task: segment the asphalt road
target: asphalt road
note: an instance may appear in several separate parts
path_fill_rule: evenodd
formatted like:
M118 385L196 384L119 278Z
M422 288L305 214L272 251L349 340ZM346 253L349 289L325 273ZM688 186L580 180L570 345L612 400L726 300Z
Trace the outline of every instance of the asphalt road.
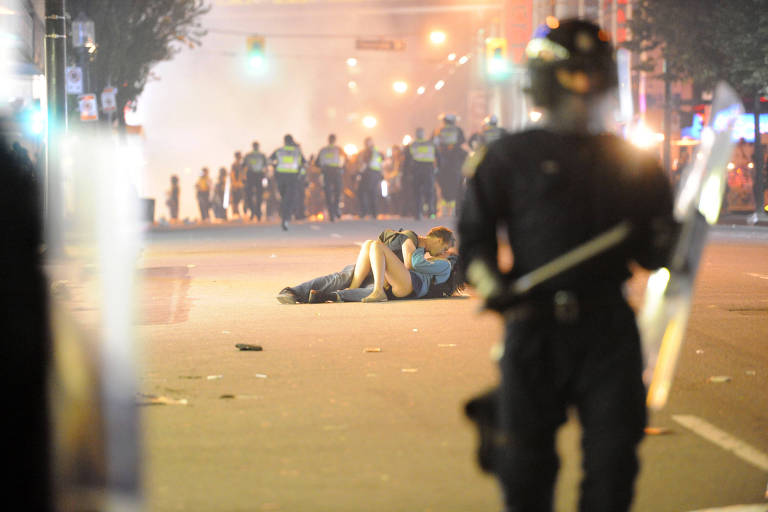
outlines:
M344 221L333 224L297 224L285 235L277 225L219 226L150 232L140 264L145 277L141 302L139 391L187 404L141 407L144 436L144 480L148 511L435 511L478 512L501 510L499 494L494 481L480 472L474 462L475 436L461 411L464 400L494 384L498 374L488 354L502 332L497 316L478 313L479 302L475 297L365 304L279 305L273 297L282 287L336 270L355 259L358 244L386 227L406 227L425 233L436 221ZM703 258L689 330L669 406L651 417L651 424L668 432L647 437L641 448L642 465L633 511L680 512L743 504L766 504L768 435L768 230L758 227L717 227ZM558 483L557 512L574 511L579 477L578 426L574 418L562 430L558 440L563 463ZM629 286L634 302L641 297L645 274L640 273ZM262 352L238 352L235 343L261 344ZM729 382L710 382L711 376L728 376Z

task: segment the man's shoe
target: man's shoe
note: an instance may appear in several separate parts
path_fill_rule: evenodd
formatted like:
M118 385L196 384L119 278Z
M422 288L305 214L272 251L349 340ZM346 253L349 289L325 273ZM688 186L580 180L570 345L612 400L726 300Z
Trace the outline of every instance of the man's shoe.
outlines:
M287 231L288 229L287 225L285 221L284 220L281 224L281 227L283 231Z
M290 288L286 287L280 291L276 298L281 304L295 304L300 302L298 297L296 293Z

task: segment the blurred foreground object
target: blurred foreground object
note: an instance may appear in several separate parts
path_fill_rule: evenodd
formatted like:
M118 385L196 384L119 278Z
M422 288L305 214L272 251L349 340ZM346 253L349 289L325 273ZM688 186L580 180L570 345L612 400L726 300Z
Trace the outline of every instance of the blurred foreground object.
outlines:
M122 138L91 125L74 128L61 144L63 176L72 176L65 184L66 195L72 198L61 222L62 253L51 254L45 266L54 284L52 302L54 371L51 385L53 401L56 504L61 511L139 511L142 505L141 480L140 424L136 400L137 342L135 334L135 285L141 236L138 186L136 181L143 159L140 143Z
M648 407L659 410L666 404L689 317L694 284L709 225L717 223L727 184L727 165L733 150L732 132L737 119L743 112L743 106L738 95L726 83L720 83L716 89L710 122L702 133L702 142L695 157L684 172L674 206L675 219L682 225L668 268L660 268L649 277L643 308L638 318L645 352L646 368L644 377L649 386L647 401Z
M502 313L505 325L504 349L497 354L502 377L499 388L468 402L465 412L478 428L481 442L478 455L482 468L495 474L503 490L506 510L552 512L559 461L554 438L570 407L576 409L582 429L583 477L578 508L581 512L630 510L638 467L637 447L644 434L646 415L640 341L632 309L624 296L624 283L631 275L629 264L634 261L651 270L666 264L668 249L655 225L672 225L672 195L669 183L657 160L610 133L617 83L613 46L604 30L584 20L564 20L539 28L526 48L532 105L544 114L540 124L490 143L469 180L459 223L460 254L470 279L489 307ZM508 242L513 254L511 271L500 270L499 246Z
M0 192L0 202L3 206L0 218L0 311L3 317L2 377L6 408L3 424L7 441L5 455L12 468L1 481L5 496L18 498L24 510L47 511L52 510L51 464L47 380L51 358L46 283L41 262L42 234L42 223L38 192L33 175L20 166L7 148L4 140L0 140L0 172L3 182Z

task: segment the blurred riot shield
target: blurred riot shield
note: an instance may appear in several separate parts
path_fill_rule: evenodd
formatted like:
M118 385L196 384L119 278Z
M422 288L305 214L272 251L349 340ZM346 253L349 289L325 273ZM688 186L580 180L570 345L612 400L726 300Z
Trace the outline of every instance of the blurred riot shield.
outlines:
M643 307L638 318L646 363L644 379L649 386L647 404L652 409L662 409L666 403L680 352L690 312L694 282L709 226L717 221L726 186L726 168L733 149L732 133L736 120L743 111L741 99L727 84L721 82L717 87L713 101L711 118L702 132L700 145L697 153L685 170L675 199L674 214L681 227L679 238L675 244L668 268L659 269L649 277Z

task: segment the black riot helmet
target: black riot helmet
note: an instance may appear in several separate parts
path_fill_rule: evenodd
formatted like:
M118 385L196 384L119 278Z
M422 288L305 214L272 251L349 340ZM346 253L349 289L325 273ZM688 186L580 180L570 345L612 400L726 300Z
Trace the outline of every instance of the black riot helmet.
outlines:
M530 84L527 90L535 105L547 108L556 104L559 98L566 94L593 95L601 93L617 85L617 71L613 48L608 33L593 23L584 20L574 19L558 20L551 18L547 24L537 29L526 48L527 64L529 74ZM558 77L558 70L577 71L584 72L575 80L566 83Z

